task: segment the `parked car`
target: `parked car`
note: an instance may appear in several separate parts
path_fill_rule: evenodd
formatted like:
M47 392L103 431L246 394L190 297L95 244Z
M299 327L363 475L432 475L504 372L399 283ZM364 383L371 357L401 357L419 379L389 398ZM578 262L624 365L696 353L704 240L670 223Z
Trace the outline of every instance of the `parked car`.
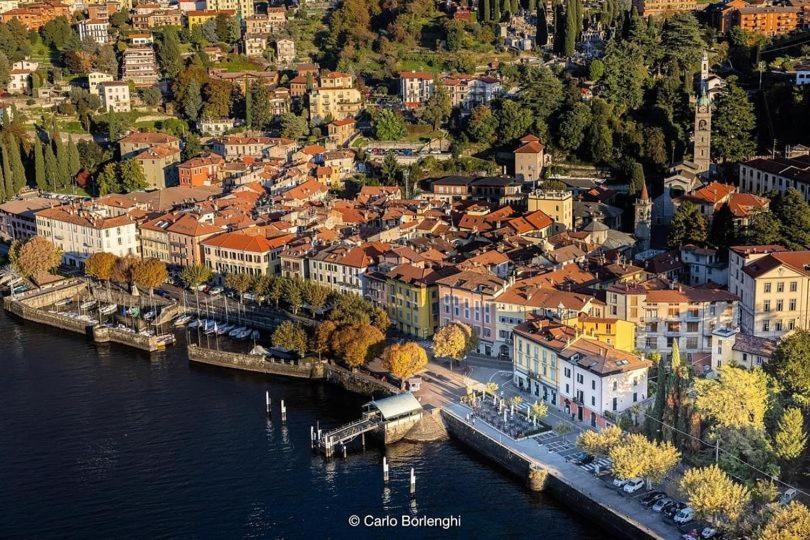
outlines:
M618 478L614 478L612 483L613 487L618 488L623 488L623 487L629 480L626 479L624 480Z
M644 480L640 478L634 478L627 481L622 488L625 493L631 494L636 492L643 488L645 484Z
M791 488L781 494L778 501L781 506L785 506L791 502L795 498L797 494L797 489Z
M656 502L661 499L666 497L665 493L661 491L653 491L644 495L640 500L641 504L645 506L652 506Z
M224 289L221 287L217 286L212 288L208 291L208 294L212 296L216 296L222 294L222 293Z
M652 511L657 512L661 512L670 504L674 502L671 498L667 497L663 497L656 501L651 507Z
M677 501L673 501L673 502L663 509L662 512L663 517L669 519L673 519L678 512L682 509L686 507L685 503Z
M582 465L590 463L594 460L594 456L591 455L586 452L579 452L571 456L568 459L570 462L576 465Z
M673 520L677 523L682 524L687 523L693 520L695 515L695 510L688 506L681 509L674 515Z

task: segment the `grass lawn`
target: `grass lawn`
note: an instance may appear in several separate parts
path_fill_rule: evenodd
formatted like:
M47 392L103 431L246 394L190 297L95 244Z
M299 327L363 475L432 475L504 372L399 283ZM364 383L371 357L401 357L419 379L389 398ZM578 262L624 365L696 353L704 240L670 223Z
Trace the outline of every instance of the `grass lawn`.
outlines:
M214 64L214 66L212 67L225 69L230 72L248 71L249 70L259 71L264 70L262 66L246 58L238 56L230 56L227 60Z
M425 142L437 138L445 137L446 135L441 131L433 131L432 126L424 124L406 125L408 133L401 140L412 142L418 142L422 141Z
M368 142L369 141L365 138L363 137L359 137L350 145L354 148L359 148L365 146Z
M59 121L61 132L80 134L84 134L88 133L81 125L80 121Z

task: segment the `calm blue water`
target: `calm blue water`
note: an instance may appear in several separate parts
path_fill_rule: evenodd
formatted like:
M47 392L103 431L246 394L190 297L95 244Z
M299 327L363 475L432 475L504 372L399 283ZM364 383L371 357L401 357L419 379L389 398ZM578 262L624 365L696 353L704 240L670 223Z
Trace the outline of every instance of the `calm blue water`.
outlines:
M529 535L542 538L598 538L597 532L551 500L526 491L519 482L452 442L424 446L399 444L385 450L392 468L388 490L383 486L381 470L382 450L376 447L327 462L309 450L309 428L318 418L326 428L358 417L363 399L326 385L275 379L189 365L181 346L151 357L122 347L91 344L78 336L14 319L3 313L0 320L0 538L21 537L141 538L302 537L496 537ZM350 528L347 522L350 515L399 516L413 511L408 493L409 467L415 467L418 481L416 513L436 517L461 515L460 529L388 529ZM270 387L276 412L282 397L288 406L288 423L269 422L264 413L264 390Z

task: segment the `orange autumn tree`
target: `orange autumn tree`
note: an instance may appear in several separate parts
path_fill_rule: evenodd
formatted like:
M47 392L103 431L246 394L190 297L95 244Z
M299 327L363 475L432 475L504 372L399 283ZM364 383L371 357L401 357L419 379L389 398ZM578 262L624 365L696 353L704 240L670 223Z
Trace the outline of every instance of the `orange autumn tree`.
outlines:
M366 363L379 353L385 338L381 331L372 325L362 324L358 325L345 325L334 331L331 337L331 350L351 368L355 368Z
M402 344L394 344L386 348L382 356L383 367L402 380L407 379L424 369L428 362L427 352L421 346L414 342L410 342Z
M131 273L132 281L139 287L143 289L147 289L151 295L153 289L165 282L168 276L166 266L163 262L155 258L147 258L137 262L132 266Z
M107 281L111 278L113 269L117 261L118 257L110 253L104 252L97 252L90 256L85 262L84 270L86 275L101 281Z
M26 241L23 245L15 244L12 248L12 252L10 257L14 267L20 274L27 278L34 278L41 277L46 275L59 266L61 259L61 251L57 248L48 239L40 236L35 236Z

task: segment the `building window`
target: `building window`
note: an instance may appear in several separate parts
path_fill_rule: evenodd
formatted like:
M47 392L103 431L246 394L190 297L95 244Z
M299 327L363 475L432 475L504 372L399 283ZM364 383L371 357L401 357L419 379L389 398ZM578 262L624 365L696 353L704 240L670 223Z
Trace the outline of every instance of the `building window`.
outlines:
M617 410L617 399L615 396L612 400L612 410L615 411Z
M766 293L770 293L771 291L771 283L765 283L764 286L764 292Z

